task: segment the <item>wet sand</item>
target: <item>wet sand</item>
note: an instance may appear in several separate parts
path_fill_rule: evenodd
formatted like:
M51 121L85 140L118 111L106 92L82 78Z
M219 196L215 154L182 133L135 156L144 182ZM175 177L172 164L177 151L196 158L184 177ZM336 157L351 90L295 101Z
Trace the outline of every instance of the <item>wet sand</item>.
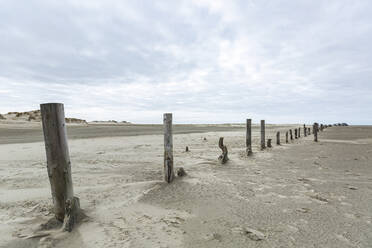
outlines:
M163 144L160 125L151 131L151 135L111 137L101 137L69 140L74 187L89 218L70 234L56 232L41 238L27 239L36 227L53 216L50 192L46 169L44 146L43 142L24 143L4 144L0 146L0 247L212 247L372 247L372 127L332 127L319 134L319 143L314 143L311 136L284 144L284 131L291 127L274 126L267 129L267 138L275 138L275 131L282 132L282 144L259 152L259 134L257 126L253 130L253 157L245 157L245 131L243 126L232 130L212 130L206 133L191 132L174 134L174 158L176 167L184 167L188 175L168 185L162 181ZM220 153L217 143L220 136L224 137L228 148L230 161L223 166L216 161ZM191 152L184 152L186 144Z
M132 136L145 135L159 135L163 134L163 125L147 124L99 124L79 125L73 124L67 126L68 139L82 139L104 137ZM40 123L29 123L14 125L5 125L0 123L0 144L22 143L39 142L43 141L43 137L42 128ZM173 125L173 130L174 134L201 133L206 132L241 131L245 128L243 124L228 124L192 125L179 124L177 125ZM253 125L253 129L258 131L259 125ZM274 128L271 124L266 127L270 129Z

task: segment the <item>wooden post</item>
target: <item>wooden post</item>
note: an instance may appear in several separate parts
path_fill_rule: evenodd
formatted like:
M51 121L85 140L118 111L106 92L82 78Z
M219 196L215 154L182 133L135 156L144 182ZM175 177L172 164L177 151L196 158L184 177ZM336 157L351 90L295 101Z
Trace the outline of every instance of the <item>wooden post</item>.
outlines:
M295 128L294 131L295 135L295 139L299 138L298 137L297 132L297 128Z
M308 131L308 135L311 135L311 128L309 126Z
M298 138L300 138L301 134L300 136L301 130L300 126L298 129Z
M293 140L293 134L292 129L289 130L290 134L290 139Z
M304 134L304 136L307 137L307 129L305 123L303 126Z
M288 140L288 131L286 131L286 143L290 142Z
M280 145L280 134L279 130L276 134L276 144L279 145Z
M271 143L272 139L267 139L267 147L270 148L272 147Z
M47 161L47 168L49 179L51 186L51 191L53 200L55 217L60 221L63 221L65 216L65 205L67 200L73 200L74 194L71 173L71 165L68 146L66 128L65 124L64 105L60 103L48 103L40 105L46 153Z
M251 119L246 119L246 152L247 156L253 155L252 154L252 144L251 127Z
M173 159L173 149L172 128L172 114L170 113L165 113L163 117L164 129L164 174L165 180L168 184L172 182L174 178Z
M314 139L315 142L318 142L318 123L314 123L313 127Z
M265 120L261 120L261 150L265 149L266 148L265 143Z
M223 143L223 139L225 138L221 137L220 136L219 142L219 146L222 151L222 153L219 157L218 159L222 165L223 164L225 163L229 160L228 157L228 152L227 148Z

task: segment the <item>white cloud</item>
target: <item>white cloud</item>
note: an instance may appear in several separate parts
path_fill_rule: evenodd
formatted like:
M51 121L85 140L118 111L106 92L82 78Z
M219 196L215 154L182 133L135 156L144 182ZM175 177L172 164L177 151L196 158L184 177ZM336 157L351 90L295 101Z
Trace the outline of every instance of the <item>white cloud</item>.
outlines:
M0 13L0 35L6 38L0 39L0 112L23 110L37 108L39 103L49 101L64 102L68 111L73 115L91 120L100 118L127 120L137 122L161 122L161 112L174 111L179 122L216 122L243 121L248 116L281 122L312 121L321 119L330 122L348 121L358 123L369 123L372 103L371 69L370 44L372 40L372 4L367 1L265 1L224 1L220 0L176 1L102 1L94 0L46 1L38 0L17 2L8 0L2 2Z

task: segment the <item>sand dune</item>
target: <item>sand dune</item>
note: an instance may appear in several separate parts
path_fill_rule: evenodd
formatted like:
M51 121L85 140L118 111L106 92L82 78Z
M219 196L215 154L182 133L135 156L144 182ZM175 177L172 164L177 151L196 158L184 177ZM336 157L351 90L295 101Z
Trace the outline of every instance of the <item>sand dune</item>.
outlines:
M0 114L0 123L5 124L9 124L13 125L18 124L23 124L29 122L35 122L40 123L41 121L41 114L40 110L32 110L34 111L18 112L9 112L6 114ZM87 124L87 121L81 119L75 118L65 118L67 124L72 124L70 123L79 124Z

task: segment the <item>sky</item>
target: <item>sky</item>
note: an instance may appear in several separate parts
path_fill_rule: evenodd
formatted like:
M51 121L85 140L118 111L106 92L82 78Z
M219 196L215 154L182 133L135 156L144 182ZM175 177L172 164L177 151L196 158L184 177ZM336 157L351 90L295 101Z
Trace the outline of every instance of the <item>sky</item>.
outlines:
M138 123L162 123L164 112L173 112L174 123L244 123L246 118L252 118L255 123L264 118L267 123L327 123L346 122L352 124L372 124L372 1L368 0L242 0L238 1L228 0L134 0L130 1L120 0L0 0L0 113L39 109L39 103L54 102L64 103L66 116L90 120L123 120Z

